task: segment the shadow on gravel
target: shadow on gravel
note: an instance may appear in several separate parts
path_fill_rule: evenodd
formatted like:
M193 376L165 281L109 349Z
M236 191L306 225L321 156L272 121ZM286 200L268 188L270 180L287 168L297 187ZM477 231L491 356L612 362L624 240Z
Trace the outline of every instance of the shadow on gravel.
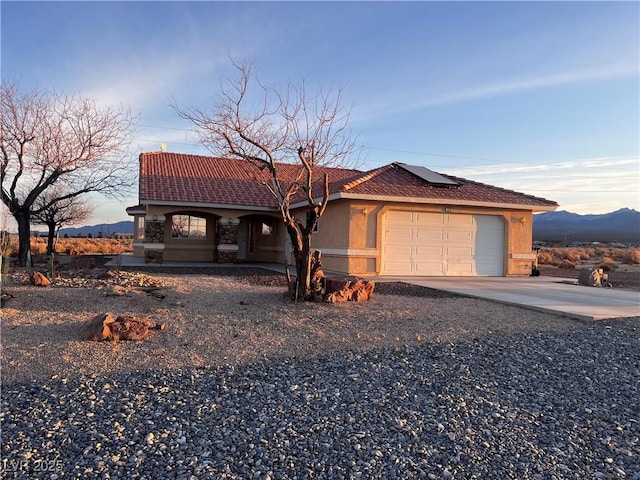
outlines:
M221 478L367 478L379 479L458 478L636 478L640 470L637 439L640 434L637 373L640 362L640 340L600 322L573 333L517 335L499 339L487 338L452 344L428 344L317 356L305 359L283 358L236 366L123 373L92 377L80 376L35 384L14 384L3 390L3 458L60 459L60 471L77 473L76 478L130 478L174 474L178 477Z

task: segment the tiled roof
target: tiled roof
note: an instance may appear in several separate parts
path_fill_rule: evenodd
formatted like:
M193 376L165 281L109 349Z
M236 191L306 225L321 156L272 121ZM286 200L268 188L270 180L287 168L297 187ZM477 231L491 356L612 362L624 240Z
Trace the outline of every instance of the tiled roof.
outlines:
M557 206L556 202L541 198L441 173L439 174L456 182L460 185L456 187L445 187L430 184L402 168L399 168L391 164L366 173L363 177L367 181L353 182L343 187L343 191L366 195L372 195L406 197L457 201L469 201L547 207Z
M139 195L141 203L169 202L213 204L266 207L278 207L275 198L261 181L268 182L269 176L267 170L262 171L242 160L165 152L154 152L140 154L140 188ZM457 187L447 188L431 185L406 170L392 164L366 172L339 168L315 167L314 197L322 194L322 179L328 174L330 194L340 192L376 196L408 197L430 199L485 202L550 207L558 205L548 200L446 175L461 185ZM291 181L299 171L300 165L282 163L277 166L282 182Z
M140 154L140 190L139 194L141 202L165 201L236 205L248 205L262 207L277 207L277 202L267 187L260 182L269 182L270 178L266 170L261 171L244 160L160 152ZM313 186L315 195L321 195L322 191L321 183L325 173L329 175L330 185L342 186L344 178L350 178L361 173L355 170L318 167L314 173L315 182ZM293 180L300 169L299 165L281 163L277 165L282 183Z

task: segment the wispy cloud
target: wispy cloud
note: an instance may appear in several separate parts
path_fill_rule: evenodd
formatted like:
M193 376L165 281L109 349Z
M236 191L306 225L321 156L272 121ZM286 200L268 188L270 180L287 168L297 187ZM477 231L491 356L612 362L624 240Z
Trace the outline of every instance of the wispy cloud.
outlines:
M572 170L572 174L584 173L584 169L598 169L602 168L612 173L614 173L627 170L615 170L619 167L630 167L635 166L636 172L640 163L640 159L636 157L626 157L622 158L608 157L599 157L552 163L522 164L500 164L449 169L448 173L463 177L468 176L475 178L482 176L494 176L500 174L506 174L508 175L532 173L541 174L549 174L549 172L562 171L561 174L566 178L566 170Z
M428 99L422 103L418 102L418 108L427 108L433 106L456 103L499 96L537 89L558 86L580 82L614 78L638 74L638 65L631 66L611 66L607 68L577 71L554 73L536 77L492 84L483 85L440 97Z
M450 169L447 173L554 200L560 204L560 208L578 213L605 213L624 207L640 209L640 157L601 157L562 162L529 165L519 164L506 164Z
M552 73L524 78L519 78L508 81L489 83L468 87L462 87L453 91L441 93L434 93L422 90L418 91L414 90L392 98L385 94L383 97L389 99L381 103L371 102L364 112L359 112L359 117L368 119L442 106L479 100L524 92L539 89L559 86L582 82L602 80L638 75L640 71L640 65L634 64L632 65L611 65L596 69L586 69Z
M106 65L101 65L99 71L83 79L84 93L93 97L100 103L109 104L125 104L137 109L155 108L165 106L172 96L183 92L190 79L207 74L211 75L224 61L222 55L216 57L212 55L201 59L198 55L181 52L165 52L152 54L145 58L138 57L118 59Z

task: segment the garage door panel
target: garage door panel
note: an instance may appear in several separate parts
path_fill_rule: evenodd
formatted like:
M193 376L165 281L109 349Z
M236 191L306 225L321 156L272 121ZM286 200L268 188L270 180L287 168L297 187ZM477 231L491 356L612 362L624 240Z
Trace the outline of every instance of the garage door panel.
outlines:
M414 212L398 211L394 211L392 212L388 212L385 217L385 223L388 225L393 225L397 224L404 225L413 223L414 216Z
M503 256L502 252L493 251L485 249L480 251L480 253L474 253L474 256L477 263L481 262L488 263L494 263L498 261L502 262Z
M426 259L434 257L439 261L444 254L445 247L441 245L416 245L413 252L418 257Z
M429 242L434 241L440 241L444 240L444 232L441 230L428 229L423 227L415 230L415 237L421 244L421 241Z
M463 263L451 262L447 264L446 273L447 276L472 276L476 275L475 269L473 264L469 263Z
M444 265L439 261L437 262L421 262L415 265L415 271L414 275L429 276L445 276Z
M402 226L395 226L397 227L389 228L385 229L385 237L388 242L395 242L404 240L408 242L412 242L413 233L413 229L408 227Z
M467 231L446 231L446 240L450 242L473 242L474 238L474 233Z
M443 215L438 213L431 213L419 212L415 214L414 220L416 224L421 225L442 225L445 223L445 219Z
M410 261L397 261L399 262L391 261L385 261L383 264L383 271L388 275L406 275L406 272L412 270L412 266Z
M447 224L451 226L457 225L470 226L475 226L474 217L470 215L461 215L449 214L444 216Z
M496 274L496 262L476 262L476 275L483 276L496 276L501 275L504 273Z
M385 216L382 274L401 275L463 276L482 275L502 276L504 272L504 223L500 217L496 216L432 213L402 211L404 212L388 212Z
M414 251L414 247L410 245L388 245L384 247L385 258L388 260L409 258L413 255Z
M450 258L454 258L460 260L470 261L474 254L472 246L447 246L446 251L446 255Z

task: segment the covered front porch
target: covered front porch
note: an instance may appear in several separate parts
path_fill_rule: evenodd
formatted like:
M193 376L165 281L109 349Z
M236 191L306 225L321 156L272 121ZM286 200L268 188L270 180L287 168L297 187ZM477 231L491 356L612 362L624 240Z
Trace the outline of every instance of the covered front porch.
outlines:
M259 213L250 213L231 215L227 212L219 212L195 210L177 210L151 214L139 210L132 212L135 218L134 233L133 256L142 260L146 263L187 262L203 263L208 262L227 264L250 262L284 262L286 251L290 250L288 238L281 220L275 216Z

